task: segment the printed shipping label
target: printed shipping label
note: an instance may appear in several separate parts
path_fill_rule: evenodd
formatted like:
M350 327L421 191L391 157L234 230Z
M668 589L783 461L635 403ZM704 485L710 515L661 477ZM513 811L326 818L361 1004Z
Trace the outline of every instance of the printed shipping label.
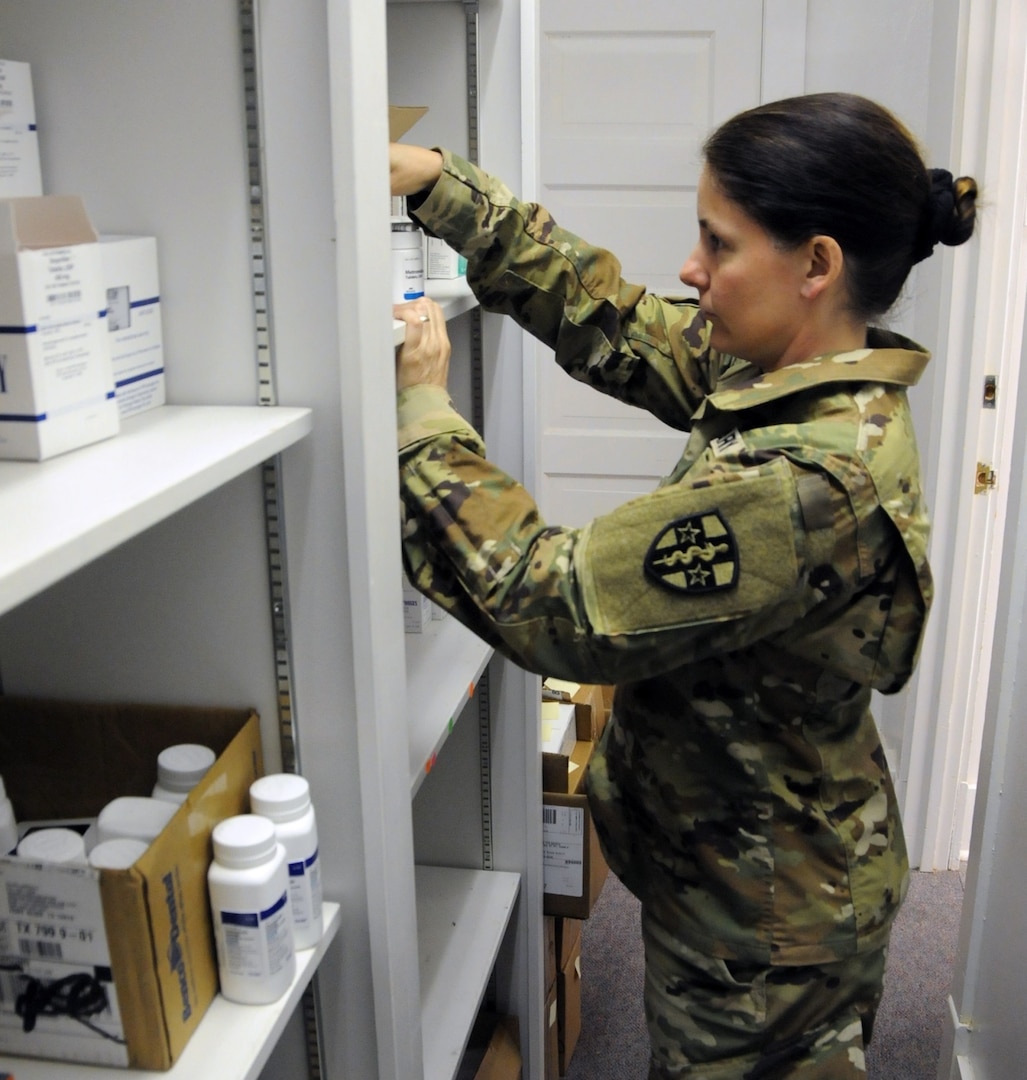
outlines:
M124 1066L129 1059L112 976L97 871L91 869L51 866L13 859L0 860L0 961L4 974L0 987L0 1048L12 1052Z
M543 864L544 892L551 895L579 897L583 895L585 812L584 808L543 805Z

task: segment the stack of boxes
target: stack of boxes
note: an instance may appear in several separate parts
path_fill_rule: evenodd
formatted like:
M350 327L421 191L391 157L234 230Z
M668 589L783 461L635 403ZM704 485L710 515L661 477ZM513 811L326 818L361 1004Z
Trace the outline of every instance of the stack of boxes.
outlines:
M44 195L30 65L0 58L0 458L42 460L118 434L121 419L164 403L164 374L156 243L153 237L98 236L81 197Z
M550 736L561 745L543 753L543 851L544 907L546 938L546 975L545 1014L546 1036L546 1080L553 1080L566 1075L580 1033L581 1019L581 935L583 920L588 918L608 873L591 820L583 785L586 767L606 723L610 694L609 688L575 684L549 679L544 682L543 725L552 716ZM563 729L570 716L572 739L563 737Z

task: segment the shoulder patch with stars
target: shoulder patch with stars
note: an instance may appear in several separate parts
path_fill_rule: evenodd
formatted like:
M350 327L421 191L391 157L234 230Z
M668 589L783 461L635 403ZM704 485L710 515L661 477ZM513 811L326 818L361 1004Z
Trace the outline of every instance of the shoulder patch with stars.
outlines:
M653 541L644 558L644 569L647 577L668 590L688 594L701 594L734 588L737 584L739 571L738 551L731 531L718 510L713 510L680 518L670 523Z

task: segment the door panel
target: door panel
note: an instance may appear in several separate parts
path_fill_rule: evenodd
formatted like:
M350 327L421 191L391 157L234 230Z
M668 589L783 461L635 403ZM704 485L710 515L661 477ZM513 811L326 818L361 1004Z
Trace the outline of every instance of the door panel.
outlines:
M664 294L686 294L677 275L697 235L695 201L702 139L723 119L760 101L764 6L761 0L641 0L598 5L592 0L540 0L539 200L560 224L619 255L625 278ZM552 362L550 351L539 346L541 506L548 519L576 526L653 487L675 464L685 438L642 411L603 396L569 378Z

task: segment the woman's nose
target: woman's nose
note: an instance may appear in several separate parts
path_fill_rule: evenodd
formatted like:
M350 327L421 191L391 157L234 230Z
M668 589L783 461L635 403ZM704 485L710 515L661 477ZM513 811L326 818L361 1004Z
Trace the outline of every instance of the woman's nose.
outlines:
M686 260L679 272L679 279L685 285L701 291L708 286L708 276L694 250Z

